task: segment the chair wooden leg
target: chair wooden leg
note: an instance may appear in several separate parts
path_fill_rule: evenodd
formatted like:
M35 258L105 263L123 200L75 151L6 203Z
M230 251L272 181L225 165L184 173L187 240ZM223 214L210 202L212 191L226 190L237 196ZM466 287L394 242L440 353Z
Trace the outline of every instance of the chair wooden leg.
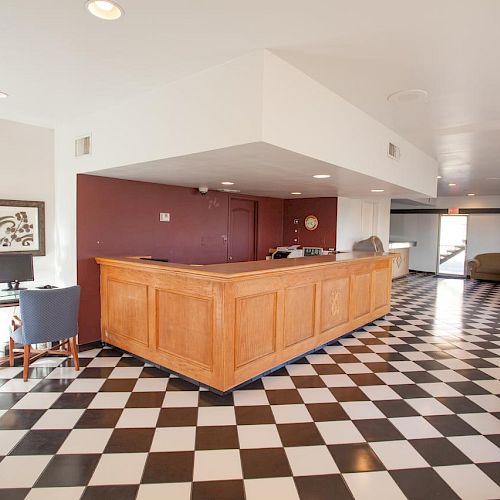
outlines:
M76 371L79 371L80 367L79 365L78 350L76 342L76 336L75 336L70 339L69 340L68 345L70 346L70 350L73 356Z
M9 339L9 366L12 367L14 366L14 350L15 344L14 346L14 341L10 336Z
M23 371L23 380L26 382L28 379L29 364L30 358L30 347L32 347L28 344L29 345L24 345L24 350Z

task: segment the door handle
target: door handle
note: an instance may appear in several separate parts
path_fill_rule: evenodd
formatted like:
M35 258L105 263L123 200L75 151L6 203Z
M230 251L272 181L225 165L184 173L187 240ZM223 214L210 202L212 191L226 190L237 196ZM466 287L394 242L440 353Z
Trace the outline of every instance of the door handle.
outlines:
M232 260L234 258L231 256L229 256L229 260Z

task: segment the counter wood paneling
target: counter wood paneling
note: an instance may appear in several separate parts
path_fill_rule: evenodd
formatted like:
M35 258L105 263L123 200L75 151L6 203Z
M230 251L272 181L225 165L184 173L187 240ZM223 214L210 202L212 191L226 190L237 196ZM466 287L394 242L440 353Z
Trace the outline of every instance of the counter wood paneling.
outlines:
M258 375L388 313L390 305L392 258L389 254L353 253L330 256L198 266L191 266L141 260L137 258L96 258L101 268L101 328L102 340L221 391L226 391Z

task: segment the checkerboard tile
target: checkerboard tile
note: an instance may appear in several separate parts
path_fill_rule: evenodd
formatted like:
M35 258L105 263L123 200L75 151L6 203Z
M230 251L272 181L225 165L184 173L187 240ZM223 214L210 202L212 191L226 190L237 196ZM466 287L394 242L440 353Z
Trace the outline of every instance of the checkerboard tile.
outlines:
M422 498L500 498L500 284L444 279L418 274L394 282L392 308L388 315L228 395L219 396L111 347L81 352L82 370L75 372L70 359L43 359L30 369L29 383L23 383L21 367L0 367L0 497L39 499L51 498L184 499L229 498L233 499Z

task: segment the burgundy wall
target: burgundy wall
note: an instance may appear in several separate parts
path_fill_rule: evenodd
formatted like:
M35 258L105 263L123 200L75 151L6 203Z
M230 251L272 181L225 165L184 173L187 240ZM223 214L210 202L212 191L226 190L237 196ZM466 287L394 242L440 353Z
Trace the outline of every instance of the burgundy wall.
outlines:
M202 197L195 189L85 175L77 175L77 264L78 282L82 288L79 342L83 344L100 339L100 324L99 268L93 259L98 256L150 255L165 258L178 263L214 263L227 262L227 247L223 236L227 235L230 194L211 191ZM283 199L248 197L258 201L257 259L264 259L270 247L281 245L283 240ZM170 212L172 221L168 223L159 222L159 212Z
M335 248L336 243L337 201L336 197L330 197L326 198L314 198L288 199L284 201L283 240L283 245L299 244L303 246L311 246L327 248ZM305 228L304 221L308 215L315 215L318 219L319 223L316 230L310 231ZM298 219L298 224L294 224L294 219ZM296 237L299 241L294 241ZM298 232L294 233L297 228Z

